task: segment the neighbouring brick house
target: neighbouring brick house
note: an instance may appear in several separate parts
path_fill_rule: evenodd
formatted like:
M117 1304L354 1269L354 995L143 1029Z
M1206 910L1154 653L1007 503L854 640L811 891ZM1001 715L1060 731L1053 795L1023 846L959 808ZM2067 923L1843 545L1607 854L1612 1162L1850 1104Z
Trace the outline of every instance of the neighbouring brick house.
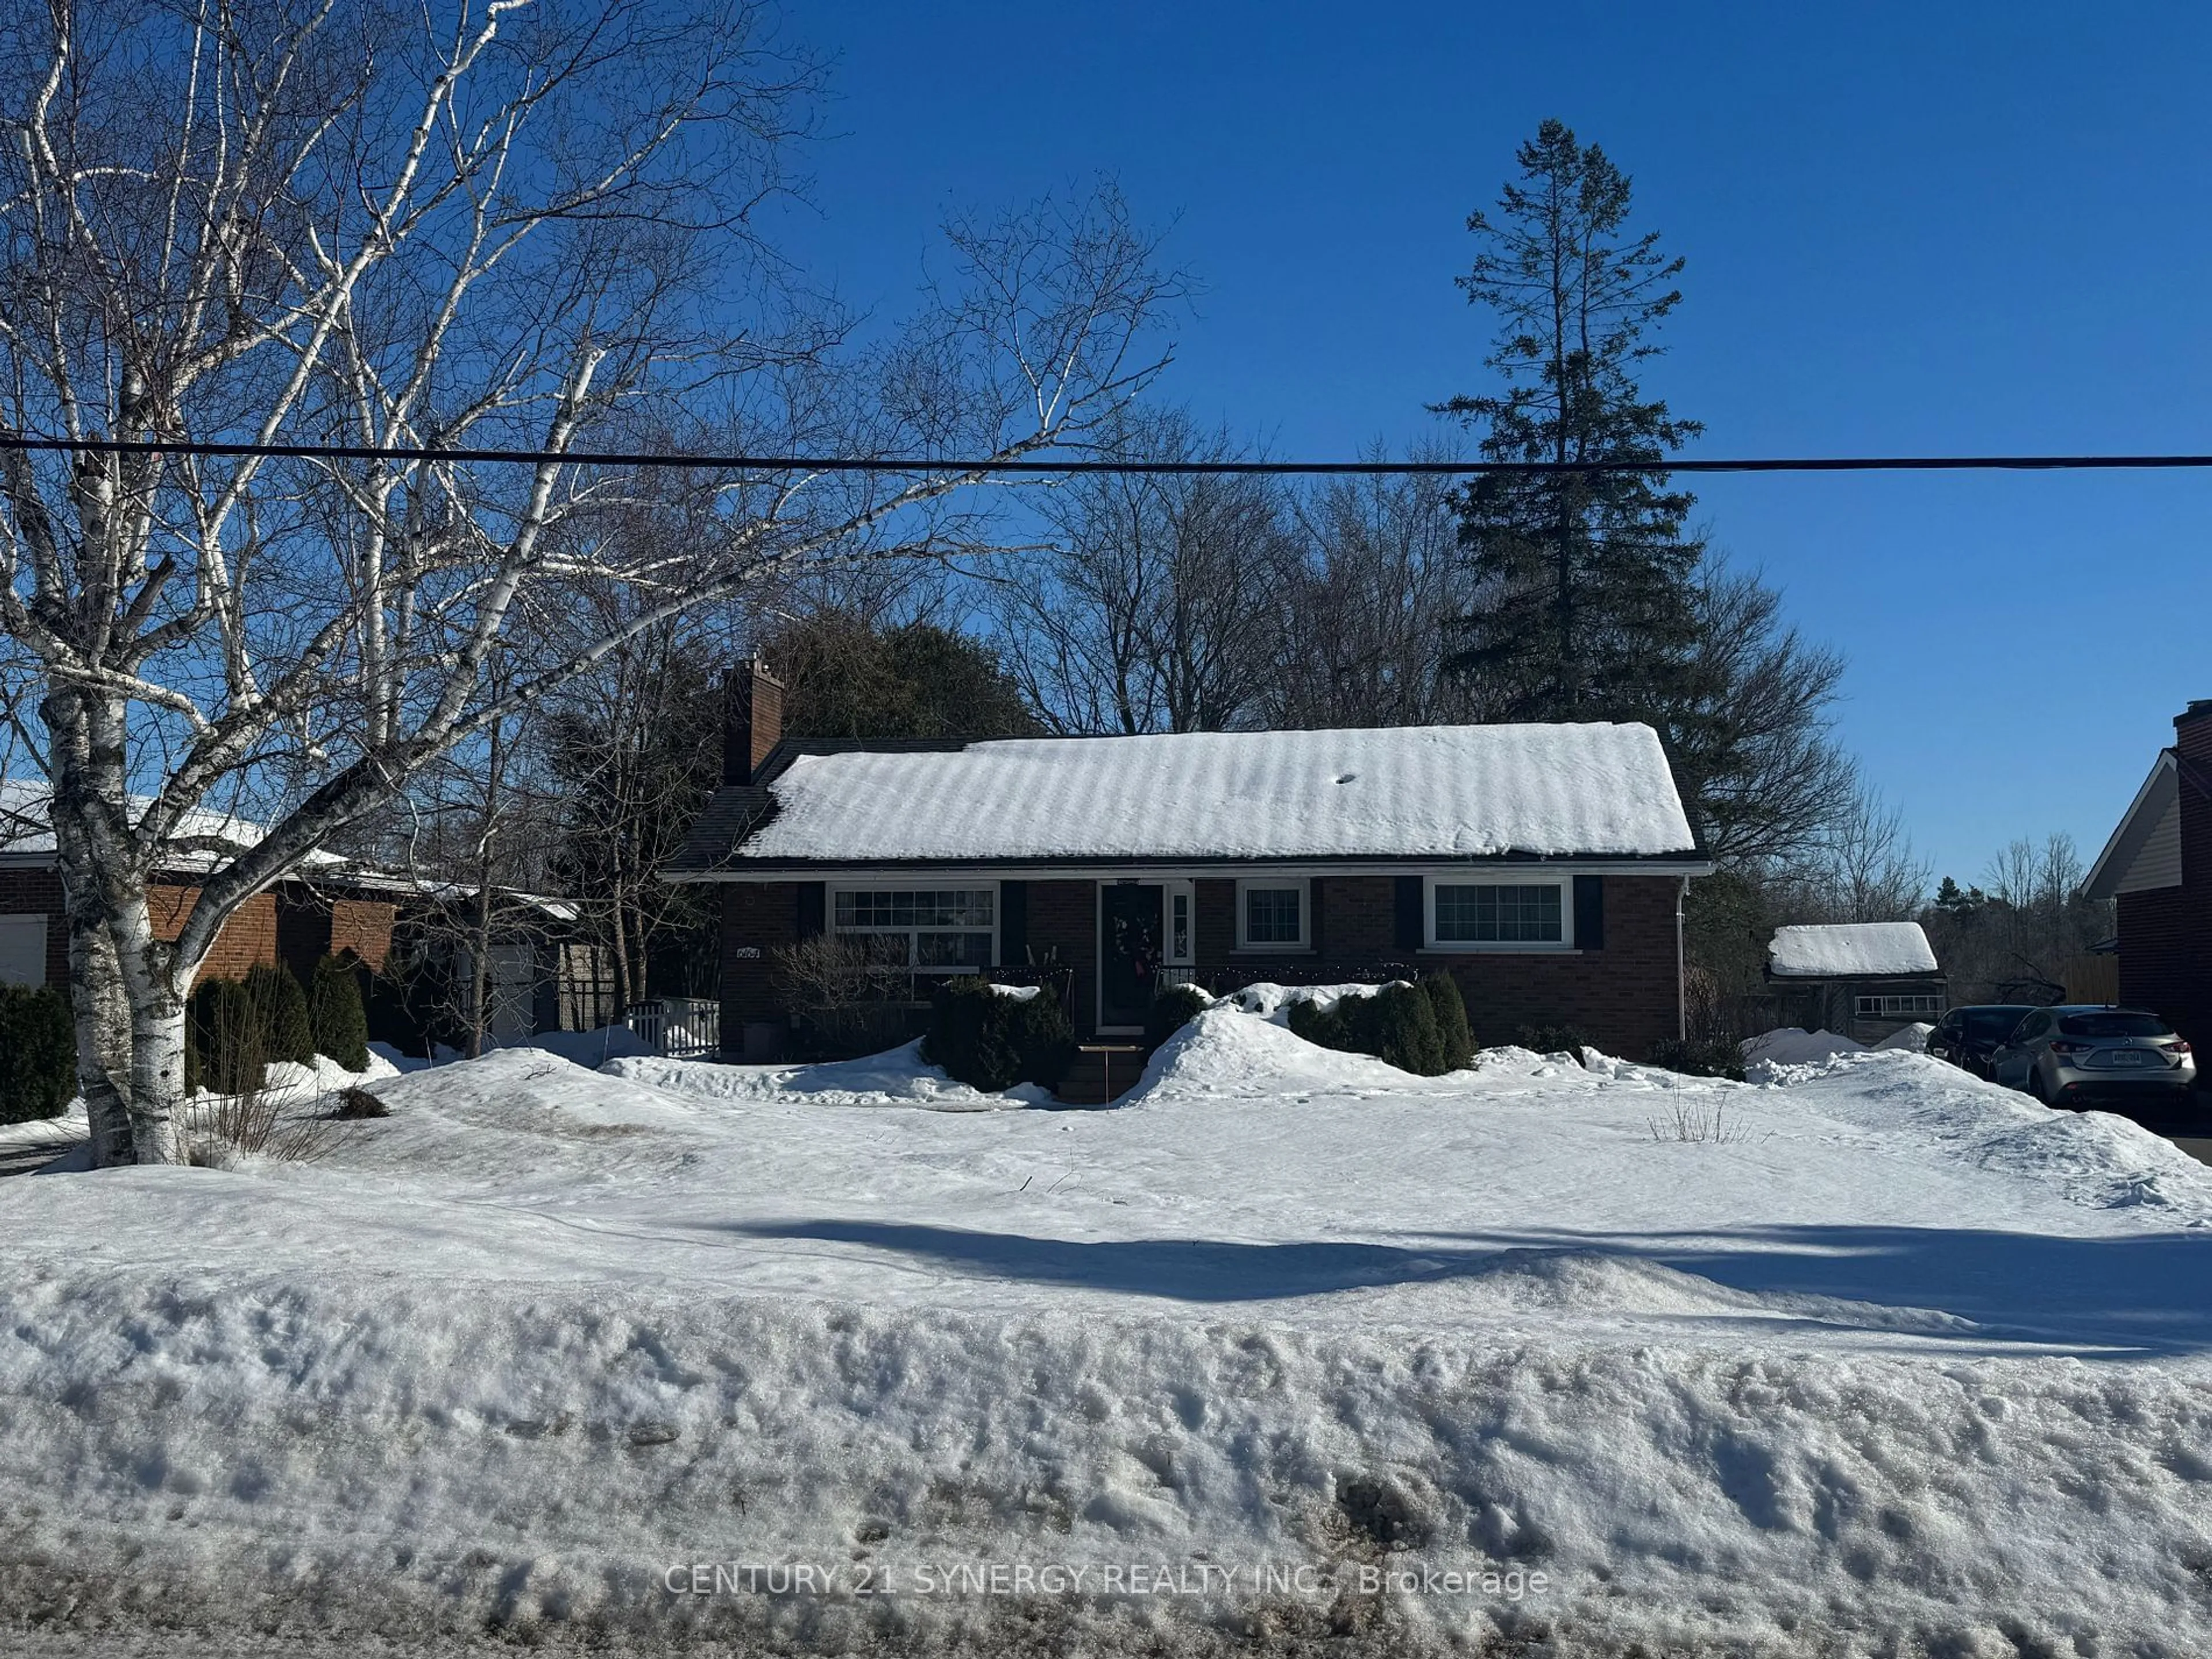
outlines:
M2212 699L2193 701L2174 720L2175 743L2162 751L2088 875L2084 890L2088 898L2116 900L2119 1001L2161 1014L2198 1049L2212 1041Z
M382 965L389 951L398 907L387 883L325 858L310 877L285 880L241 904L226 921L201 970L201 977L238 978L253 965L282 963L308 969L321 956L350 951L373 969ZM66 900L52 836L42 825L43 806L33 786L6 784L7 798L0 802L0 982L65 985L69 978ZM208 868L202 854L181 857L177 870L149 887L149 905L157 937L176 939L199 896L193 873ZM194 831L231 835L243 844L258 831L240 821L209 816Z
M1056 972L1081 1035L1136 1032L1159 985L1191 981L1218 991L1260 981L1310 983L1449 969L1461 982L1478 1041L1504 1042L1525 1027L1577 1026L1603 1048L1638 1058L1678 1031L1680 1015L1680 902L1687 878L1708 872L1659 739L1646 725L1596 723L998 740L860 743L781 742L782 687L754 665L732 676L725 777L666 875L721 889L723 1052L753 1060L783 1054L793 1021L778 993L778 953L811 935L848 935L905 971L906 998L918 1006L945 975Z

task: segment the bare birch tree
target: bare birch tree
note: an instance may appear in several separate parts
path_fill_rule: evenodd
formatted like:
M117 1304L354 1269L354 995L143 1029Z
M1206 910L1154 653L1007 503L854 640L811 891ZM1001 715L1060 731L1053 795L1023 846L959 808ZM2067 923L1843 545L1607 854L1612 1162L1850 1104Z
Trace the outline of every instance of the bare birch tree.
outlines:
M176 1159L185 994L228 915L453 750L666 618L812 562L940 555L963 528L945 509L975 474L698 474L721 532L671 556L631 556L592 528L633 486L622 470L566 459L607 435L635 436L641 405L737 412L698 426L799 453L821 444L878 455L1025 454L1079 435L1139 387L1152 366L1143 329L1170 286L1115 197L951 226L950 268L916 329L866 358L865 388L775 301L753 226L814 79L811 66L778 52L748 0L0 0L0 435L64 441L60 453L0 452L0 617L15 641L64 881L81 1079L102 1162ZM648 596L611 633L495 680L486 672L501 641L581 581L617 581ZM253 812L268 828L250 849L220 847L177 939L155 939L146 891L204 804ZM522 466L380 457L379 449L520 447L544 458ZM100 441L248 447L101 451ZM357 445L351 459L269 450Z

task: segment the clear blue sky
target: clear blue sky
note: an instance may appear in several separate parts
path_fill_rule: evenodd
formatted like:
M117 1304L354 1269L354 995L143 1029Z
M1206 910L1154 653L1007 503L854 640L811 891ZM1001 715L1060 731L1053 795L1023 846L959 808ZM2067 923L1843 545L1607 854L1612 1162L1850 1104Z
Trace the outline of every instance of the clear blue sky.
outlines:
M1164 392L1292 455L1346 454L1372 438L1399 445L1431 428L1424 404L1480 384L1486 325L1452 285L1471 253L1464 216L1494 198L1518 142L1556 113L1633 175L1640 219L1688 258L1685 302L1646 386L1707 425L1705 453L2212 450L2212 7L1991 3L1875 6L1320 3L793 0L790 31L836 56L829 137L809 154L817 210L789 218L782 240L851 303L896 312L911 301L924 246L947 203L1008 203L1107 171L1209 290L1179 326L1179 361ZM2190 696L2210 696L2212 475L1705 479L1697 485L1716 541L1784 589L1795 621L1850 659L1839 730L1942 872L1970 879L2013 836L2067 830L2093 858Z

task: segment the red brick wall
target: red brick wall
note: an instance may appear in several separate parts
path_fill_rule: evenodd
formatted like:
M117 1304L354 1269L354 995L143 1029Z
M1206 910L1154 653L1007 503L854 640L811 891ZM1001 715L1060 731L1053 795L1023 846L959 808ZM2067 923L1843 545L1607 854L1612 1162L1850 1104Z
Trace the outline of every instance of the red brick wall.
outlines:
M735 1056L742 1052L744 1025L749 1022L785 1024L786 1014L774 993L775 951L795 941L798 935L798 884L732 883L721 886L722 917L720 956L721 1028L725 1052Z
M2177 905L2145 907L2169 912L2162 922L2151 923L2154 963L2164 954L2167 1003L2159 1008L2193 1044L2212 1040L2212 708L2177 717L2175 748L2185 763L2179 789L2182 878ZM2121 939L2123 984L2129 982L2129 956L2134 946L2123 908Z
M389 955L397 907L390 902L343 898L333 902L330 930L330 951L335 955L350 951L374 970L381 970Z
M1602 1050L1631 1060L1644 1060L1654 1044L1678 1034L1674 916L1680 878L1605 876L1605 945L1601 948L1558 955L1498 953L1420 959L1447 963L1461 985L1476 1041L1486 1044L1510 1042L1520 1026L1571 1025L1578 1027Z
M225 921L200 969L199 978L240 979L252 965L277 963L277 907L275 894L263 891L238 907ZM198 888L157 884L149 887L149 905L157 938L168 942L177 939L198 898Z
M2123 1002L2163 1014L2194 1044L2198 1039L2191 1004L2193 979L2189 925L2181 886L2120 894L2118 897L2119 997Z
M1236 944L1236 884L1233 879L1197 879L1194 884L1194 901L1196 915L1194 949L1198 962L1206 965L1229 961Z
M1079 1035L1088 1036L1095 1031L1097 1018L1097 889L1095 882L1033 880L1028 884L1027 943L1041 959L1048 951L1054 952L1060 965L1074 969L1071 995L1073 1020Z
M64 896L58 872L52 868L0 868L0 915L45 914L48 919L46 934L46 982L58 987L68 983L68 927Z

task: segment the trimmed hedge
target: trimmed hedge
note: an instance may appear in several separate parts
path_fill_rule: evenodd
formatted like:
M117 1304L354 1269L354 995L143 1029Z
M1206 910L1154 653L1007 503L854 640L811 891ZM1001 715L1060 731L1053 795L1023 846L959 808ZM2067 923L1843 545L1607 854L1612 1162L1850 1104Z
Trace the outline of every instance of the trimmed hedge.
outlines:
M73 1018L65 995L53 988L0 985L0 1125L39 1121L60 1115L76 1091L76 1043Z
M1398 981L1369 994L1346 995L1325 1011L1309 1000L1291 1004L1288 1019L1292 1032L1318 1045L1340 1051L1367 1054L1408 1073L1435 1076L1456 1067L1449 1064L1445 1037L1439 1025L1434 999L1443 994Z
M1145 1026L1144 1039L1146 1048L1156 1049L1212 1003L1212 1000L1195 986L1186 984L1169 987L1156 995L1148 1011Z
M1024 1081L1056 1088L1073 1062L1075 1049L1073 1030L1060 1004L1044 988L1028 997L1008 996L975 975L951 977L933 995L931 1023L921 1044L921 1058L973 1087L994 1093Z
M307 1009L314 1053L323 1054L349 1071L365 1071L368 1060L367 1014L357 964L327 955L316 963L307 994Z

